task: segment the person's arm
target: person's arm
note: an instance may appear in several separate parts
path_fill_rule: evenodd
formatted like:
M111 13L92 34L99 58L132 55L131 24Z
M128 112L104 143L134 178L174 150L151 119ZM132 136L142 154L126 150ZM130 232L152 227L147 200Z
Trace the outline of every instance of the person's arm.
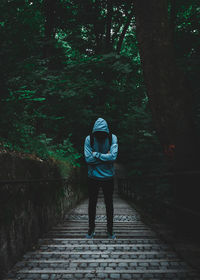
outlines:
M101 160L94 157L92 149L90 145L90 136L87 136L85 140L84 149L84 151L85 161L89 164L93 165L101 163Z
M104 154L96 152L93 152L93 156L97 159L99 159L104 162L114 162L116 160L118 152L118 147L117 138L114 134L112 137L112 144L110 148L110 151L108 153Z

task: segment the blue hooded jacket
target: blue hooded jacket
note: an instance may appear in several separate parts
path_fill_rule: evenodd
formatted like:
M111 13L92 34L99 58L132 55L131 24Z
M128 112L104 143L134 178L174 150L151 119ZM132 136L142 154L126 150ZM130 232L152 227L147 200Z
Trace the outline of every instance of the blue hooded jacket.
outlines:
M98 180L103 180L103 181L111 179L114 175L114 166L113 164L117 157L118 151L118 146L117 139L116 135L112 134L112 143L110 147L109 139L108 137L102 142L98 142L94 135L94 143L92 148L90 144L90 136L88 135L85 140L84 149L84 153L85 159L88 165L88 177ZM101 131L105 132L109 134L109 129L107 123L104 119L100 118L98 118L95 123L92 132L93 133L97 131Z

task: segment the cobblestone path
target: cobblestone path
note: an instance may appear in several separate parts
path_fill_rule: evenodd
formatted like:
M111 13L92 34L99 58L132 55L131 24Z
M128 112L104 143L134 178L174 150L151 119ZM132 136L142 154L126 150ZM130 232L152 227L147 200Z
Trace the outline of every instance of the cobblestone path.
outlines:
M102 191L100 190L97 207L96 226L96 236L93 240L85 238L88 228L88 200L86 200L68 214L63 224L58 225L50 231L43 238L39 240L36 251L27 252L23 257L21 261L16 264L11 272L7 275L6 280L27 279L47 280L64 279L129 279L144 279L159 280L163 279L184 280L200 280L199 274L177 256L175 252L169 246L159 239L157 235L147 226L142 222L138 213L115 193L114 196L114 231L118 239L112 240L107 238L106 233L106 218L104 201Z

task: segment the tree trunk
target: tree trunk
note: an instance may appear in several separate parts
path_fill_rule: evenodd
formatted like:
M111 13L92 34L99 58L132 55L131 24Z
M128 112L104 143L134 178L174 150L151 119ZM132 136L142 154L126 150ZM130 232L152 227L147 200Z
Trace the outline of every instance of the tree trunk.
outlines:
M176 0L171 0L170 2L171 6L170 11L170 29L172 42L174 43L175 35L176 22L177 10L177 5Z
M126 23L123 29L118 42L117 47L117 53L120 54L122 45L124 38L129 26L134 14L134 11L133 8L129 15Z
M137 37L144 76L144 78L155 127L159 138L163 146L175 145L175 168L180 170L187 169L193 169L199 167L199 152L197 139L195 135L194 123L192 116L192 111L191 92L186 83L183 74L177 69L173 53L173 49L168 19L168 0L153 0L149 1L143 0L135 0L136 26Z
M55 32L55 5L56 0L44 0L43 3L43 11L45 20L44 27L45 42L44 47L44 57L47 58L51 56L54 48L53 47Z
M95 38L96 44L95 50L95 54L100 54L104 51L102 51L103 47L103 35L105 31L105 22L102 22L102 20L99 20L101 12L101 4L99 0L96 0L94 4L95 13L96 17L95 17L93 25L94 29Z
M105 49L106 53L108 53L112 50L111 39L111 33L112 19L113 9L113 5L112 0L107 0L107 11L106 28L106 32Z

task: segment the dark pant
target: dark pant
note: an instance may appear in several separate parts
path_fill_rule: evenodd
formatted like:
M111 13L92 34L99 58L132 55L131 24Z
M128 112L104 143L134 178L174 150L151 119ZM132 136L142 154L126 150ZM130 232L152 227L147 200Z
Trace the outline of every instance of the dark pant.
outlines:
M102 187L103 192L104 196L105 205L106 205L107 225L107 230L112 233L113 225L113 199L114 183L113 179L111 179L107 181L100 181L88 178L88 182L89 202L88 210L89 220L89 228L93 230L95 227L96 208L98 197L99 188Z

